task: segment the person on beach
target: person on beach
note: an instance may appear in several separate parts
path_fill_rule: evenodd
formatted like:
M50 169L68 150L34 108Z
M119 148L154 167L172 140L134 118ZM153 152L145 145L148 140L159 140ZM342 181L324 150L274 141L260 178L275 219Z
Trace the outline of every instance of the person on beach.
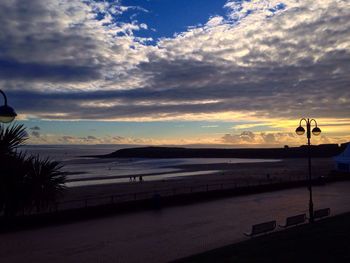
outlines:
M143 180L143 178L140 174L139 179L139 181L142 182Z

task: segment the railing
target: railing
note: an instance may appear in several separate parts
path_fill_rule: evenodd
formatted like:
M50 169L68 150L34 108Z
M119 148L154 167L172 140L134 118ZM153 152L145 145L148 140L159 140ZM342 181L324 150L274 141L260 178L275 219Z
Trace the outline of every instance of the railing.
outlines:
M146 191L133 193L126 193L99 197L95 197L72 200L67 200L56 203L55 207L51 207L51 211L59 211L71 209L94 207L96 206L117 204L136 201L149 200L153 198L156 194L162 197L179 196L189 194L210 192L227 190L247 189L252 187L273 185L291 182L302 182L306 178L296 177L290 177L288 178L280 178L257 180L255 179L237 182L237 180L231 181L224 181L216 183L195 185L170 188L163 188L150 191Z
M151 200L155 197L156 194L162 198L181 196L188 195L190 201L190 194L197 194L213 192L243 190L248 190L248 191L254 187L274 186L291 183L293 182L302 184L305 180L304 176L300 175L298 176L263 178L259 180L255 178L228 180L206 184L200 184L188 186L182 186L166 188L155 189L151 191L147 191L131 193L125 193L105 196L68 200L60 201L51 206L47 210L43 210L39 212L34 209L30 210L24 210L19 213L19 215L24 215L43 214L69 210L74 209L80 209L111 205L116 205L131 202ZM141 184L144 182L131 182L131 184Z

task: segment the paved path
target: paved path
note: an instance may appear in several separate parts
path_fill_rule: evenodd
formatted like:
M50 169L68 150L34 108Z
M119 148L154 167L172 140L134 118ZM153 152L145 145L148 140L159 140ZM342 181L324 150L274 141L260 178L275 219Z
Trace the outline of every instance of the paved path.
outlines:
M166 208L160 211L147 211L121 215L56 226L45 227L40 229L4 234L0 234L0 259L1 263L14 262L126 262L164 262L222 246L245 239L242 233L250 230L251 224L262 222L266 220L275 219L281 224L287 216L307 211L308 195L306 188L289 190L223 199L179 207ZM350 211L350 182L340 182L314 188L314 198L315 208L331 207L333 215Z

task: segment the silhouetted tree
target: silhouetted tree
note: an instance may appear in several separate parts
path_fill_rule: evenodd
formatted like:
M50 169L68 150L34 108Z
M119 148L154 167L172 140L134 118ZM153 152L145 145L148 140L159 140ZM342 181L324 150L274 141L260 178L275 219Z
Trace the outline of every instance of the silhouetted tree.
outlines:
M18 211L35 208L39 211L46 208L54 202L64 189L65 175L61 170L62 166L59 162L52 161L49 159L42 159L38 156L31 156L25 153L16 151L19 146L23 145L27 138L27 134L23 125L14 124L5 128L4 126L0 125L0 213L7 217L16 215Z
M28 135L23 125L13 125L9 126L6 128L2 125L0 125L0 152L1 156L6 155L12 155L16 153L16 149L20 146L24 144L24 142L28 139Z
M61 170L62 166L59 162L53 161L47 158L41 160L39 156L30 157L28 169L29 167L28 173L26 178L26 182L30 191L30 199L32 202L32 204L38 211L46 208L50 205L55 203L56 199L60 196L65 188L64 185L66 179L64 174Z
M28 190L25 186L25 179L27 172L27 167L28 163L25 155L20 153L14 154L1 154L0 177L0 212L2 211L5 216L12 216L16 214L18 210L24 209L28 203L27 197Z

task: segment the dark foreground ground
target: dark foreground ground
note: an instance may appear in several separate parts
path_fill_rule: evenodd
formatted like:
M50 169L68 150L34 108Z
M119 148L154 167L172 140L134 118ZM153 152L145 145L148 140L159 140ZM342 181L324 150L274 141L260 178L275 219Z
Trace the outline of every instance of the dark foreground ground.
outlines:
M313 224L306 224L283 231L275 232L271 234L254 238L247 241L223 247L176 261L177 263L200 262L295 262L350 262L350 213L324 219Z
M161 263L168 262L232 244L248 240L242 233L250 230L252 224L268 221L273 219L282 224L287 216L294 215L307 212L308 193L305 187L292 189L216 199L204 202L195 202L184 205L172 206L156 210L143 210L100 217L74 221L70 221L52 225L40 225L40 227L0 233L0 263L7 263L63 263L75 263L79 262L90 263L100 262L105 263ZM331 227L318 227L326 233L311 235L319 243L315 244L310 258L315 259L306 261L305 257L293 262L350 262L344 258L344 247L347 242L339 242L338 233L346 239L350 230L346 224L338 223L334 231ZM295 257L293 251L305 248L307 243L302 234L293 234L301 240L288 237L284 247L278 241L285 242L280 238L270 245L261 241L256 243L263 248L257 249L255 245L239 249L235 247L229 250L236 251L237 260L232 262L248 261L255 262L251 253L264 253L255 257L261 262L287 262L277 257L287 253L287 258ZM332 215L340 215L350 211L350 181L330 183L322 186L315 186L313 190L314 196L315 209L330 207ZM224 257L215 255L206 262L225 262ZM297 245L287 240L298 240L301 244ZM330 256L316 256L319 251ZM270 260L270 255L275 255L278 259ZM350 222L349 215L344 222ZM324 240L318 237L326 234Z

